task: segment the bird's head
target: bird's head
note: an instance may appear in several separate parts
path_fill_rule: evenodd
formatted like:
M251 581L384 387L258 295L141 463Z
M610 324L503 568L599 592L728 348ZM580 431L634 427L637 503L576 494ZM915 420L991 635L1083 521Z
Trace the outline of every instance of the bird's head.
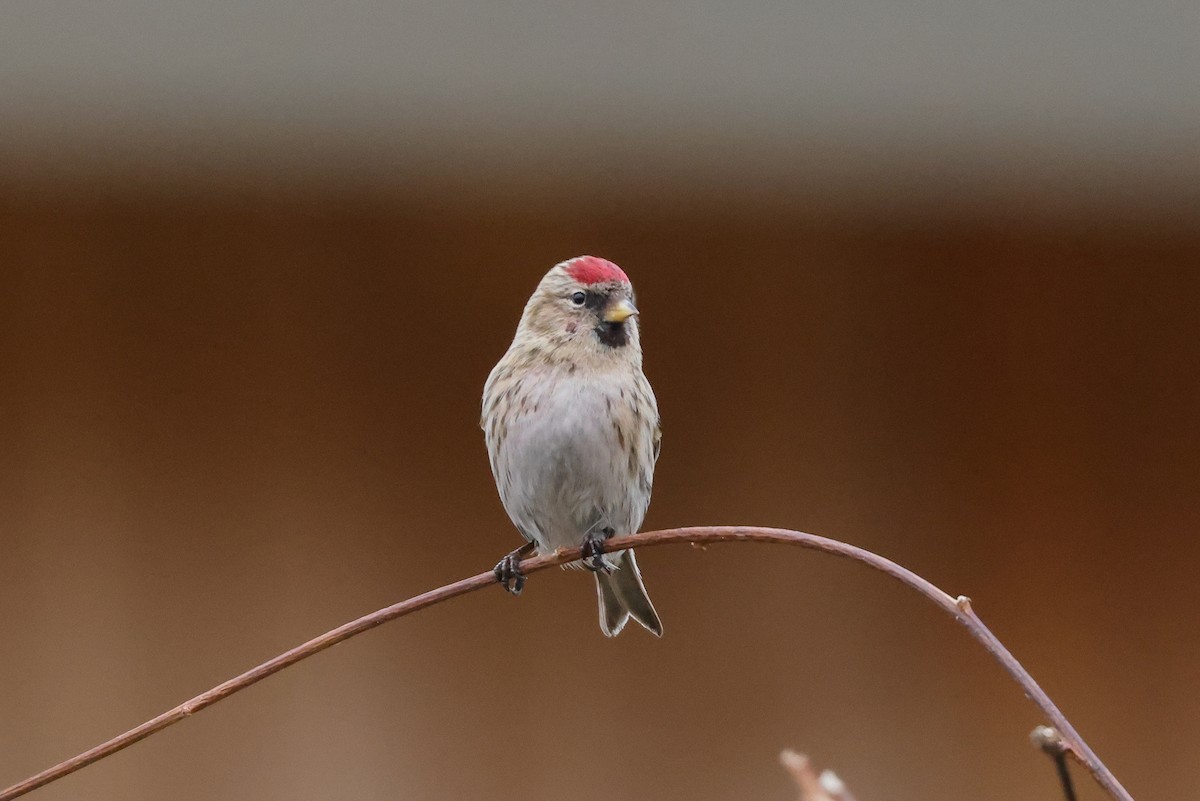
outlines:
M518 339L525 338L532 345L552 348L560 354L575 359L613 359L640 362L641 354L632 285L623 270L611 261L591 256L580 256L556 265L545 276L526 305L518 331Z

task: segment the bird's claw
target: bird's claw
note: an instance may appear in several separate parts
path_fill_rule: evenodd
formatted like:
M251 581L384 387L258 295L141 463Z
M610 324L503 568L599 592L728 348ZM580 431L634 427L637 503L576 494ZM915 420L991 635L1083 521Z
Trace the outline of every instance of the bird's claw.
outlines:
M526 582L526 577L520 567L521 560L532 553L535 547L534 543L531 541L507 554L495 567L493 571L497 582L501 584L506 591L515 596L520 596Z
M585 568L593 572L611 572L612 568L603 561L603 547L606 540L613 536L614 532L611 528L607 528L600 532L592 532L587 535L581 547L581 561Z
M498 583L500 583L507 592L515 596L519 596L523 590L526 582L526 576L520 571L520 554L515 551L501 559L494 569L494 574Z

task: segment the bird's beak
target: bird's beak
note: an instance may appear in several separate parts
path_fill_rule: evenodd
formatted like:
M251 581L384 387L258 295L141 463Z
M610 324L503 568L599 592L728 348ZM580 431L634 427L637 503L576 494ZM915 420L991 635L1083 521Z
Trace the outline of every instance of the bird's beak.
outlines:
M607 308L603 315L603 321L610 323L622 323L630 317L639 313L636 307L627 299L621 299Z

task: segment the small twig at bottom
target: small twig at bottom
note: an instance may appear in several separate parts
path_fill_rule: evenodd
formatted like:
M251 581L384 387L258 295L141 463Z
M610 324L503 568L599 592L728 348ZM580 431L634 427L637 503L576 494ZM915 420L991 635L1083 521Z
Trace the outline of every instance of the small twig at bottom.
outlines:
M791 774L800 791L800 801L856 801L855 797L841 779L832 770L826 769L818 775L812 767L810 758L805 755L786 748L780 755L780 762Z
M1120 801L1134 800L1030 675L976 615L967 596L952 597L922 577L882 556L846 543L798 531L762 527L708 526L652 531L605 540L602 550L607 552L677 543L755 542L785 544L816 550L863 563L910 587L956 619L996 659L1061 734L1066 748L1070 749L1111 797ZM496 583L496 576L489 570L377 611L333 629L199 695L194 698L106 742L39 773L0 792L0 801L9 801L74 772L127 747L271 675L347 639L389 621ZM527 575L581 559L581 548L571 548L520 562L520 572Z

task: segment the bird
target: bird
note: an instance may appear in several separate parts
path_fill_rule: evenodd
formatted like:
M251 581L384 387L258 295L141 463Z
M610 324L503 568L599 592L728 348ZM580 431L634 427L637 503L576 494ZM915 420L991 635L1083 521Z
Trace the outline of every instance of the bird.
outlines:
M661 426L656 397L644 373L638 318L632 284L623 269L607 259L584 255L558 263L545 274L524 307L512 344L487 377L483 393L481 421L492 471L504 509L527 543L505 556L494 568L496 578L512 595L520 595L526 580L520 569L520 560L534 551L545 556L561 548L582 547L582 559L569 566L587 568L595 575L601 631L610 638L620 633L630 618L657 636L662 637L663 625L648 595L632 549L603 554L603 544L609 537L637 533L647 512L661 441Z

